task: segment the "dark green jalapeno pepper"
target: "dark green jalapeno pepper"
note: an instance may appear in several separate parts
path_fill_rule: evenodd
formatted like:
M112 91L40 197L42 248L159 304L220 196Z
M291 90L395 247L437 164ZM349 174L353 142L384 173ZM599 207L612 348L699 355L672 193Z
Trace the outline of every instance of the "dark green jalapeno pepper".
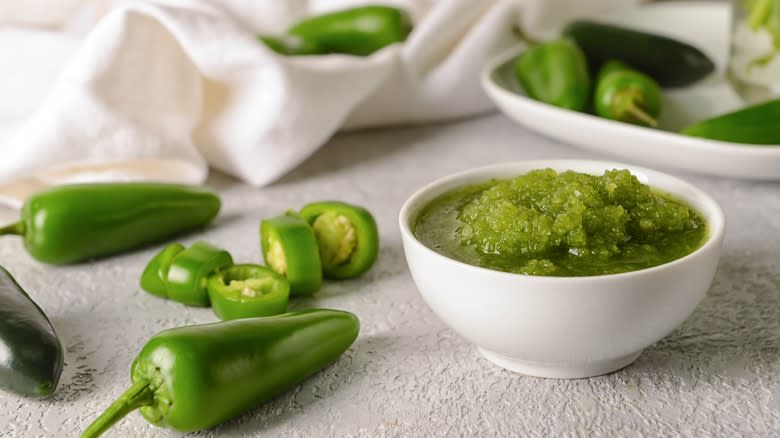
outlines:
M264 258L266 265L284 277L289 281L291 295L311 295L320 289L322 281L322 268L317 241L312 229L306 221L300 218L288 214L263 220L260 227L261 245Z
M340 53L361 56L367 56L391 44L403 42L411 31L412 27L412 22L408 13L401 9L389 6L363 6L324 14L302 20L290 28L287 33L300 38L308 44L318 48L324 53Z
M219 269L209 277L207 287L212 309L220 319L227 320L252 317L271 316L284 313L288 304L290 285L286 279L267 267L251 264L238 264Z
M657 126L657 118L660 113L662 97L660 88L656 82L648 76L630 68L621 62L612 60L606 63L599 74L594 95L594 107L596 114L602 117L634 124L653 127Z
M148 264L141 277L141 285L143 289L155 295L174 300L188 305L208 307L210 304L207 286L208 277L218 269L233 265L232 256L226 251L201 241L185 249L182 245L175 243L168 246L158 253Z
M133 362L131 374L132 386L84 431L82 438L97 437L126 415L136 409L152 424L182 431L191 431L209 428L241 414L290 389L335 360L350 347L358 335L359 322L356 316L348 312L325 309L309 309L302 311L269 317L251 318L171 329L153 336Z
M379 240L377 225L371 213L361 207L337 201L325 201L308 204L298 213L312 228L317 241L323 272L327 278L336 279L346 279L356 277L367 271L373 264L378 256Z
M41 309L17 283L8 271L0 266L0 389L8 390L28 397L44 397L52 394L58 383L63 366L63 352L61 344L49 320Z
M592 71L597 71L608 59L618 59L648 75L665 87L685 86L705 77L714 71L715 65L707 55L691 45L663 36L613 25L585 20L577 20L567 25L563 32L564 36L573 40L584 52Z
M109 184L80 184L56 187L34 194L23 204L20 222L0 228L0 234L18 234L23 236L25 247L32 256L41 261L54 264L73 263L126 251L159 241L177 234L205 226L216 216L220 208L220 201L215 193L201 188L171 184L143 183L115 183Z
M515 63L515 73L516 77L529 97L556 106L577 111L585 111L588 107L591 89L591 82L585 57L579 47L571 41L566 39L559 39L532 46L519 56Z
M698 122L682 130L681 133L685 135L721 141L759 145L780 145L780 139L780 99L777 99L748 107L732 112Z

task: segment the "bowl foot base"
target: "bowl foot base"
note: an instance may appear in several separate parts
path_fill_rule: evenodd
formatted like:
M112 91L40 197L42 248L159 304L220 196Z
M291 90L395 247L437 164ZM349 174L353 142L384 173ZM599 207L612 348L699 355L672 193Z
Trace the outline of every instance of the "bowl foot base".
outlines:
M524 360L507 356L477 347L479 352L488 360L496 365L511 371L527 375L546 378L569 379L587 378L614 372L627 366L636 360L640 356L641 351L617 358L596 361L582 362L540 362Z

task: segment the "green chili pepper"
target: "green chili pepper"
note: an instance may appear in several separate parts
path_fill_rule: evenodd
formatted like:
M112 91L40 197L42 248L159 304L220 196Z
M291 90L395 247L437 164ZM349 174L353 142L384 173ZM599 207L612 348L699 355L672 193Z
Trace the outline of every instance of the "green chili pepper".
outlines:
M158 253L148 264L141 277L141 284L142 288L155 295L174 300L188 305L208 307L210 304L207 286L208 277L218 269L233 265L232 256L224 250L200 241L186 249L178 243L171 244Z
M168 293L167 278L170 265L174 257L186 249L185 246L179 243L173 243L163 248L149 263L148 263L141 276L140 284L143 289L150 293L164 298L168 298Z
M663 36L618 26L586 20L577 20L568 24L563 32L564 36L573 40L583 51L592 71L597 71L608 59L618 59L648 75L664 87L673 87L686 86L707 76L715 70L715 64L706 54L691 45Z
M630 68L621 62L612 60L606 63L599 74L599 78L594 96L594 108L597 115L606 118L641 125L653 127L657 126L657 118L660 113L662 97L660 88L656 82L648 76Z
M288 56L313 55L321 55L333 53L340 53L361 56L366 56L388 45L404 41L412 29L412 23L408 13L398 8L387 6L363 6L308 18L292 26L285 35L277 36L259 35L258 39L277 53Z
M529 97L559 107L579 111L585 111L588 106L591 87L591 83L586 61L584 55L577 45L564 38L529 47L515 62L515 75Z
M278 315L285 312L288 304L290 288L289 282L278 274L267 267L251 264L240 264L219 269L209 277L207 286L212 309L221 320L228 320L242 318Z
M288 390L338 358L354 342L359 330L359 322L356 316L348 312L325 309L309 309L303 311L268 317L242 319L166 330L152 337L133 362L131 376L133 385L85 430L81 438L97 437L136 408L152 424L182 431L192 431L212 427L247 411Z
M387 6L363 6L320 15L306 19L296 24L288 30L288 34L302 39L302 46L317 47L321 54L330 53L340 53L361 56L367 56L388 45L404 41L412 29L412 22L408 13L398 8Z
M361 207L335 201L325 201L306 205L299 213L300 217L310 224L314 232L318 245L323 271L326 277L334 279L344 279L356 277L367 271L373 264L377 258L379 245L379 236L376 222L370 212Z
M213 192L195 187L170 184L140 183L119 183L115 184L82 184L57 187L37 193L29 198L22 207L20 221L0 229L0 234L18 234L23 236L25 246L30 254L40 261L56 264L73 263L130 250L165 239L174 235L205 226L216 216L220 208L220 200Z
M49 320L41 309L17 283L8 271L0 266L0 389L8 390L24 396L37 397L44 397L53 393L58 383L63 366L63 353L61 344Z
M682 130L682 134L690 136L730 142L760 145L780 145L780 100L779 99L747 107L736 111L698 122Z
M320 289L322 281L322 265L320 259L317 241L313 231L309 224L301 218L289 215L284 215L262 220L260 228L262 252L267 266L283 276L289 281L291 295L311 295Z

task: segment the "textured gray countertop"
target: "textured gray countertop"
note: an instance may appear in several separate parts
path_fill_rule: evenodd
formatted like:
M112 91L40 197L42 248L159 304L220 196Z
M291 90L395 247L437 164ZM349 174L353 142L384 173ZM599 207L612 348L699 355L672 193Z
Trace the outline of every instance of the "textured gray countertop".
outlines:
M547 380L514 374L490 364L470 345L442 325L423 302L407 273L396 218L403 201L419 186L453 172L493 162L540 158L603 158L536 135L496 114L455 123L339 135L285 179L265 189L253 188L216 174L208 182L224 196L224 210L214 225L204 232L181 240L190 243L201 238L227 248L237 261L261 261L257 235L259 219L314 200L337 198L364 205L377 216L383 246L376 266L362 279L325 285L315 297L293 301L291 308L321 306L350 310L359 316L363 325L357 342L337 362L288 393L235 420L192 436L561 436L570 435L653 436L771 436L780 434L780 200L778 183L740 181L672 172L703 188L719 202L727 216L727 235L719 270L709 294L683 326L645 352L633 365L611 375L581 380ZM160 246L70 268L46 266L29 258L18 239L0 238L0 260L51 317L66 349L66 364L57 394L45 401L27 400L0 392L0 437L74 437L128 385L131 360L150 336L165 328L217 320L208 309L190 308L146 294L137 287L140 272ZM175 432L154 427L133 412L106 436L124 437L180 436Z

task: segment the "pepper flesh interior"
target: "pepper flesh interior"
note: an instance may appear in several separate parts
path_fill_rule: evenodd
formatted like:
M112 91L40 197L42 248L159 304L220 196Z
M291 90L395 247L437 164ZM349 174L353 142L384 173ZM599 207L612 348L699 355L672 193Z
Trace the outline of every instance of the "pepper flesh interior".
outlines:
M286 275L288 267L287 266L286 255L279 239L274 236L268 236L268 250L265 259L269 266L275 271L281 275Z
M324 212L316 218L312 226L323 262L331 266L336 266L348 262L355 250L357 245L357 234L354 224L344 215L332 212Z
M276 281L273 277L264 277L262 278L249 278L241 280L230 280L226 287L228 291L235 293L242 297L254 298L268 293L272 291L272 288Z

